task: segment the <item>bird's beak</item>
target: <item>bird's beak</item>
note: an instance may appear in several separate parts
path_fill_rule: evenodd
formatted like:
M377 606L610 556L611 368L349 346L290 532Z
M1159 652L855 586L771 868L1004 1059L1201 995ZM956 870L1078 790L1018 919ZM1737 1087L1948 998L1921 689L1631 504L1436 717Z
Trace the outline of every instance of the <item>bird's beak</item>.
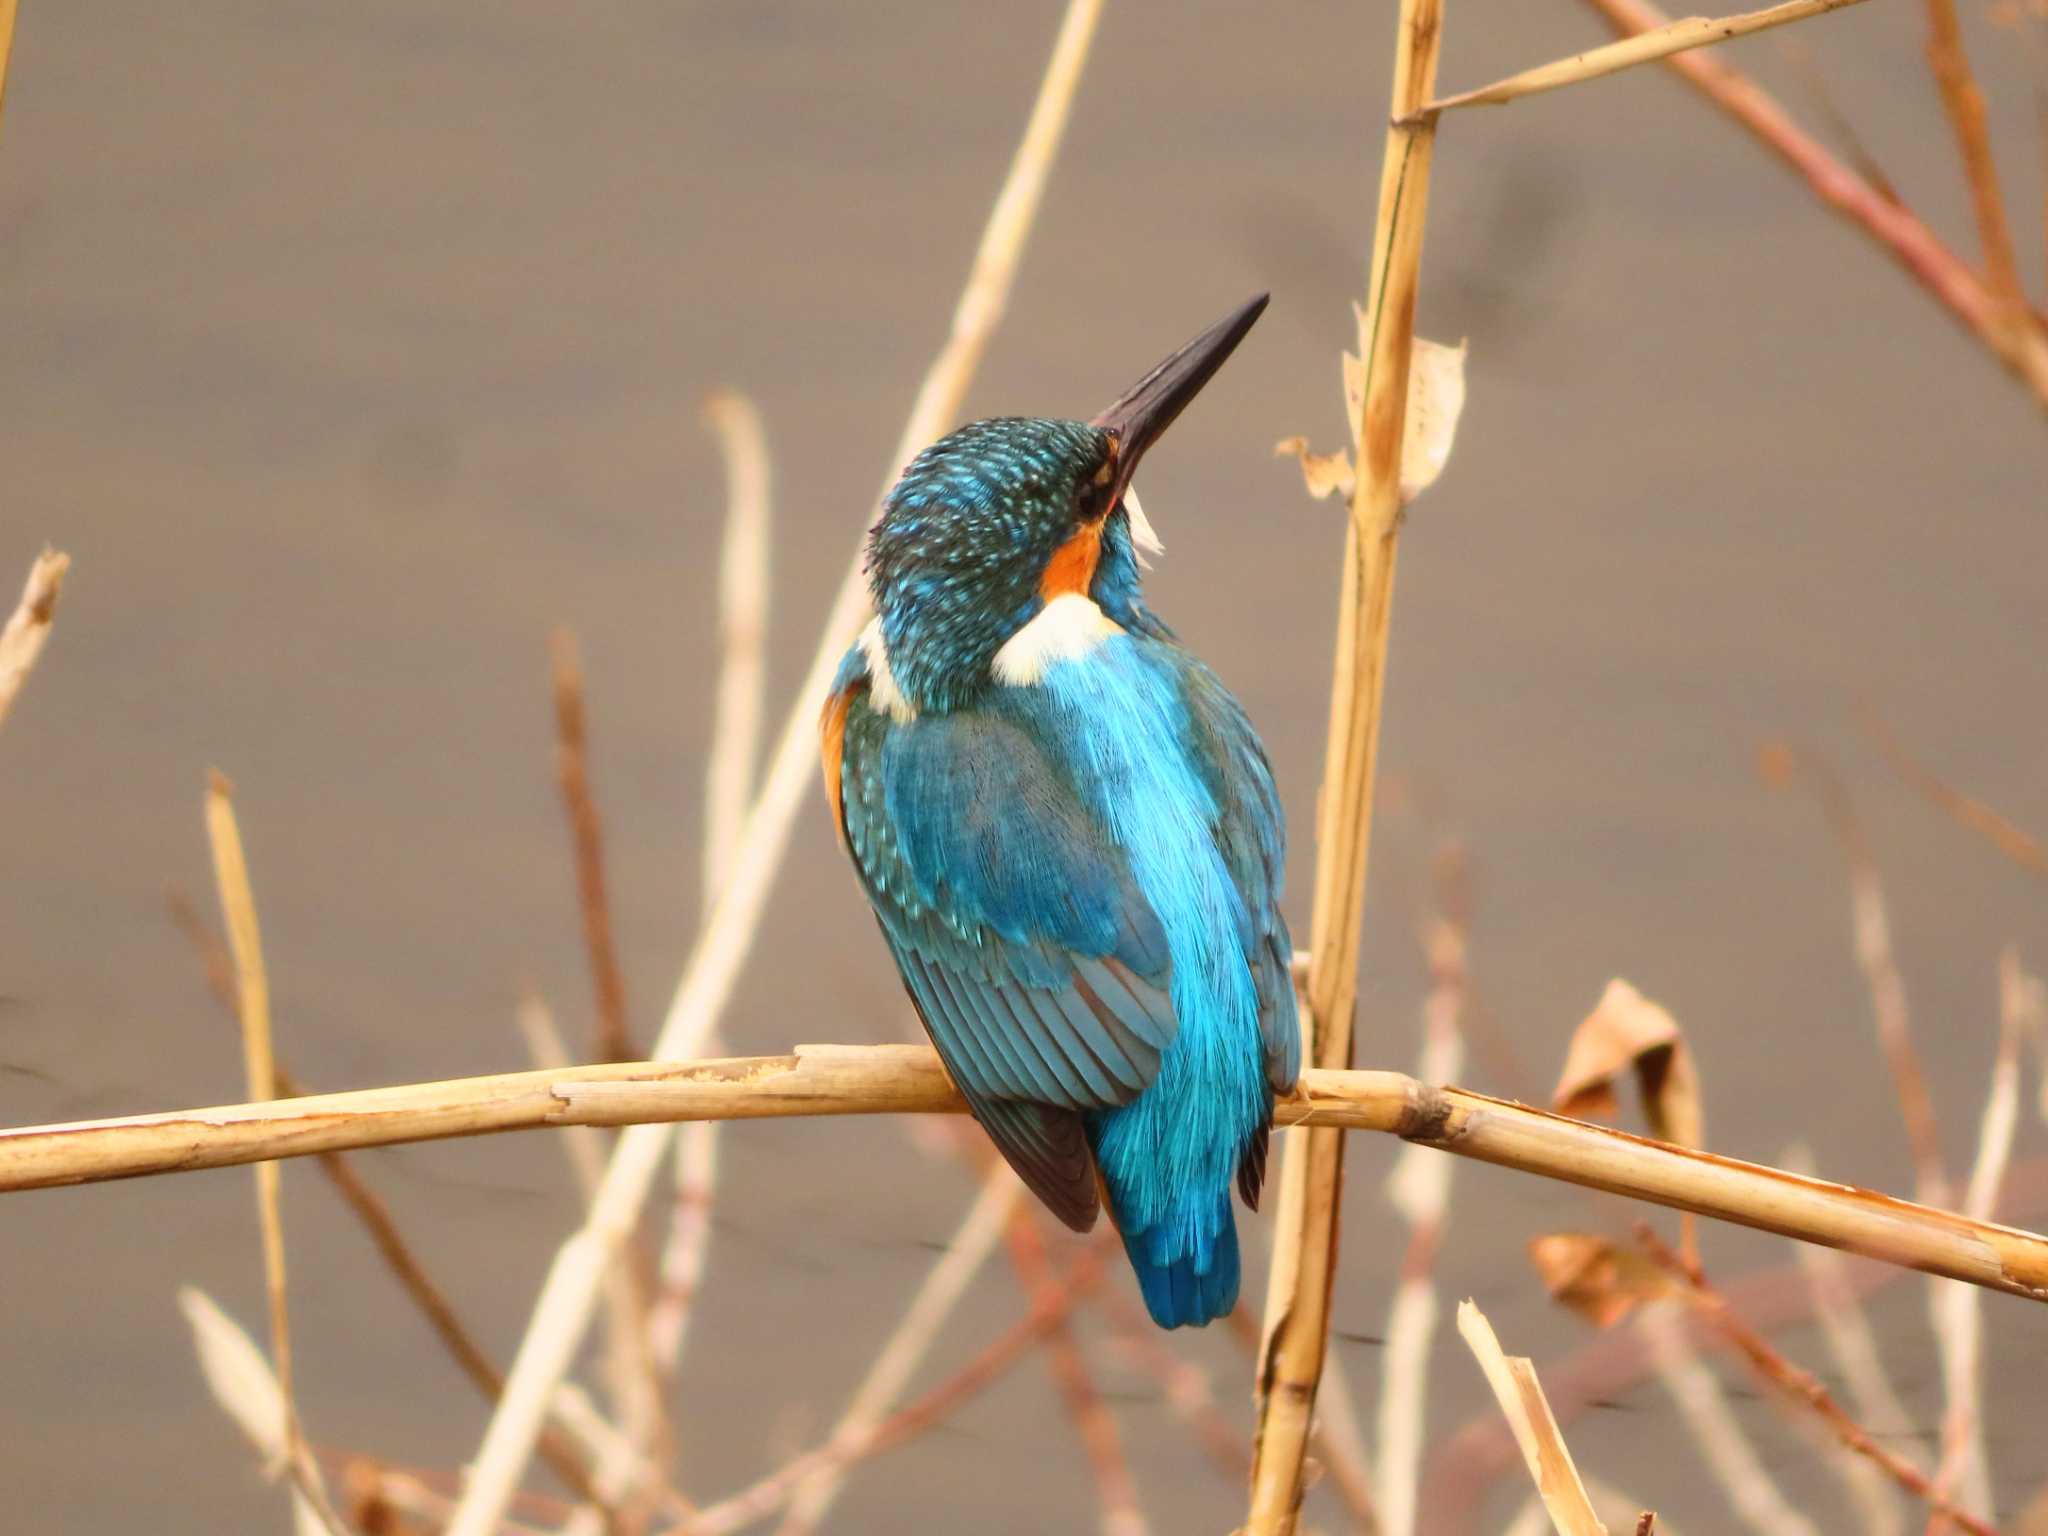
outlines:
M1114 440L1112 495L1104 507L1114 507L1136 470L1138 462L1224 363L1267 306L1269 295L1261 293L1175 351L1093 419L1091 424L1110 433Z

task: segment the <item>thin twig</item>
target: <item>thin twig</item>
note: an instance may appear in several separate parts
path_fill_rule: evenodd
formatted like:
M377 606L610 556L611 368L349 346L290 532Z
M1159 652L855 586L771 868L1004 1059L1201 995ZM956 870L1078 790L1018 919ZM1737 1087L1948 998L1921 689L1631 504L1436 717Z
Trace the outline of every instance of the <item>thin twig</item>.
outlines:
M1721 1488L1730 1508L1758 1536L1820 1536L1812 1522L1788 1502L1732 1413L1718 1377L1698 1357L1684 1331L1674 1301L1650 1301L1638 1310L1632 1323L1649 1345L1658 1373Z
M1767 782L1778 786L1802 774L1819 798L1846 864L1856 958L1869 990L1878 1040L1892 1079L1915 1164L1917 1200L1934 1205L1948 1204L1950 1188L1934 1108L1921 1058L1913 1041L1903 977L1893 949L1883 883L1872 846L1845 785L1827 762L1813 753L1776 743L1765 748L1760 761Z
M1802 75L1814 108L1820 116L1826 130L1837 140L1856 171L1876 193L1895 206L1903 206L1903 199L1894 183L1836 99L1833 89L1814 52L1798 36L1788 36L1780 44L1786 61Z
M1794 1248L1797 1262L1812 1292L1814 1313L1839 1375L1846 1385L1854 1417L1867 1428L1874 1439L1899 1447L1895 1454L1919 1470L1924 1470L1910 1440L1913 1424L1891 1383L1865 1310L1838 1252L1801 1243ZM1850 1495L1857 1502L1863 1527L1872 1536L1891 1536L1904 1528L1895 1488L1880 1466L1852 1453L1840 1467ZM1796 1172L1812 1172L1812 1154L1802 1146L1790 1149L1782 1164Z
M1739 1317L1720 1294L1703 1283L1698 1274L1656 1236L1648 1224L1638 1224L1635 1235L1646 1253L1677 1282L1678 1298L1705 1318L1737 1348L1759 1377L1817 1415L1827 1428L1851 1449L1882 1467L1902 1488L1958 1521L1973 1536L1997 1536L1989 1526L1951 1504L1917 1467L1879 1443L1840 1407L1819 1380L1787 1359ZM1660 1306L1644 1310L1664 1315ZM1760 1530L1780 1529L1766 1522Z
M1117 1424L1097 1387L1068 1321L1062 1318L1046 1335L1044 1351L1095 1478L1103 1536L1143 1536L1150 1529L1141 1509ZM1033 1213L1020 1209L1009 1220L1006 1237L1011 1258L1034 1309L1050 1307L1060 1290Z
M829 1443L856 1443L866 1438L898 1399L944 1324L993 1250L1017 1206L1022 1188L1005 1164L993 1167L952 1241L919 1288L829 1436ZM822 1522L843 1485L843 1469L829 1468L802 1482L795 1494L777 1536L806 1536Z
M1886 198L1798 125L1774 98L1721 57L1706 51L1671 55L1665 62L1799 175L1819 199L1865 231L1915 280L1941 303L2048 406L2048 338L2033 324L2016 325L1984 281L1918 216ZM1650 31L1670 20L1649 0L1585 0L1625 37Z
M503 1384L502 1372L466 1325L402 1233L387 1203L368 1185L345 1152L331 1151L319 1153L315 1162L367 1232L382 1259L464 1375L486 1401L495 1402ZM238 1021L233 962L221 938L205 921L185 891L175 884L165 887L164 898L170 916L192 947L209 990L233 1021ZM587 1466L555 1429L544 1431L539 1451L565 1483L586 1498L594 1498ZM301 1098L313 1092L278 1058L272 1063L281 1098Z
M1499 104L1598 78L1684 52L1791 23L1858 3L1862 0L1787 0L1767 9L1723 17L1696 16L1675 20L1614 43L1516 73L1481 88L1431 100L1401 121L1412 121L1458 107Z
M1942 1430L1942 1450L1934 1485L1945 1493L1953 1492L1960 1506L1975 1515L1988 1516L1991 1506L1991 1483L1983 1424L1983 1323L1974 1288L1947 1283L1931 1286L1930 1305L1942 1361L1946 1404ZM2017 951L2008 945L2000 959L2000 1035L1986 1104L1981 1118L1978 1149L1963 1201L1963 1214L1977 1216L1994 1209L2005 1176L2019 1120L2021 1050L2032 1023L2030 1008L2037 991L2021 968ZM1930 1534L1945 1526L1946 1515L1929 1524Z
M557 737L556 756L557 780L571 832L583 933L596 1001L596 1021L592 1060L624 1061L638 1057L630 1038L625 989L612 929L603 850L602 825L589 784L585 690L577 642L571 629L559 625L550 636L552 694Z
M253 893L227 779L217 771L210 776L205 817L225 931L233 962L243 1041L247 1087L251 1100L275 1101L279 1093L273 1053L268 984ZM294 1397L281 1200L281 1171L276 1161L261 1161L254 1169L271 1337L272 1361L282 1413L282 1451L295 1487L325 1526L342 1536L339 1520L329 1503L316 1465L307 1450Z
M857 556L851 561L734 857L734 869L706 920L652 1050L657 1057L684 1058L700 1050L736 984L760 924L770 885L784 853L798 806L815 781L814 712L865 614L866 588ZM501 1403L475 1459L472 1479L446 1536L488 1536L523 1472L555 1383L565 1375L588 1326L605 1253L631 1230L670 1143L671 1131L654 1128L622 1136L587 1224L559 1250L534 1309ZM1000 319L1076 93L1102 0L1071 0L1022 140L987 224L947 341L927 375L883 482L884 495L904 464L952 422Z
M1218 1474L1234 1490L1241 1487L1248 1470L1248 1453L1242 1436L1219 1409L1208 1372L1184 1358L1165 1344L1157 1328L1140 1315L1124 1291L1106 1287L1096 1298L1096 1308L1109 1319L1115 1333L1110 1347L1156 1380L1168 1410L1187 1427Z
M1434 122L1390 127L1385 148L1359 353L1366 374L1354 424L1360 459L1346 530L1328 740L1321 793L1308 985L1309 1062L1328 1071L1349 1067L1396 553L1403 509L1401 475L1421 252L1434 136ZM1283 1139L1274 1242L1259 1376L1248 1536L1291 1536L1304 1492L1302 1473L1328 1337L1342 1179L1343 1134L1331 1127ZM1400 0L1391 112L1400 119L1429 99L1435 81L1443 0Z
M46 547L30 568L19 604L0 631L0 725L4 722L48 639L63 580L70 563L69 556ZM0 0L0 89L4 89L7 40L11 29L13 0Z
M707 1264L712 1230L711 1217L718 1175L719 1122L703 1121L685 1126L677 1139L675 1181L669 1236L659 1259L658 1285L647 1328L657 1357L671 1380L676 1374Z
M1867 699L1856 699L1855 717L1895 775L1962 826L1984 838L2010 861L2033 873L2048 876L2048 844L1983 801L1958 790L1905 749L1892 725Z
M1968 59L1954 0L1925 0L1929 29L1925 52L1956 139L1976 219L1986 282L1994 298L2007 309L2010 323L2018 327L2032 324L2019 278L2013 241L2007 223L1987 121L1985 102Z
M784 1465L732 1497L706 1508L665 1536L726 1536L768 1517L786 1505L799 1487L822 1474L842 1474L856 1463L908 1441L940 1421L1008 1371L1101 1281L1100 1250L1090 1247L1066 1273L1056 1304L1030 1309L957 1372L856 1439L834 1439Z

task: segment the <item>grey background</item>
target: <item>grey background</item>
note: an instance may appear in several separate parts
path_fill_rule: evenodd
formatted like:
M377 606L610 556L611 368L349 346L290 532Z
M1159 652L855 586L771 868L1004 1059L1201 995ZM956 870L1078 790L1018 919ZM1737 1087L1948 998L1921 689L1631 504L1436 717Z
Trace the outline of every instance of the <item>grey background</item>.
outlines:
M523 1066L511 1005L529 973L579 1029L588 1011L565 840L551 785L543 635L559 619L583 636L621 942L643 1039L688 953L695 911L721 472L696 404L720 383L760 398L777 470L772 707L778 718L953 298L1049 47L1058 7L194 3L69 3L25 8L0 137L0 576L11 583L46 538L76 557L54 643L0 745L0 1120L21 1123L238 1098L239 1055L160 906L167 878L210 898L199 801L209 765L233 775L262 905L283 1050L309 1080L342 1087ZM1677 1011L1699 1050L1714 1145L1765 1159L1804 1139L1828 1171L1902 1191L1911 1175L1850 952L1839 863L1812 806L1758 787L1754 743L1787 732L1835 751L1871 816L1951 1159L1967 1160L1995 1033L1995 953L2010 938L2048 967L2042 889L1898 790L1848 725L1848 691L1869 688L1922 752L2023 822L2048 826L2048 730L2040 713L2048 454L2038 406L1872 247L1672 79L1650 70L1445 125L1428 235L1421 329L1472 343L1471 399L1450 471L1413 513L1400 578L1383 760L1394 781L1371 891L1361 1061L1411 1063L1423 980L1411 934L1436 826L1462 834L1478 863L1478 1018L1523 1064L1481 1050L1472 1083L1539 1096L1607 977L1622 973ZM1111 6L1006 324L970 410L1083 414L1251 289L1275 291L1270 315L1146 471L1146 505L1170 548L1151 590L1265 730L1297 833L1293 906L1303 926L1341 524L1268 449L1283 434L1341 439L1337 363L1371 225L1393 6ZM227 1173L8 1198L0 1215L0 1474L11 1530L275 1529L284 1507L201 1389L172 1291L192 1281L260 1324L260 1266L247 1176ZM686 1489L713 1498L819 1432L969 1197L962 1177L873 1122L740 1128L729 1137L711 1280L677 1408ZM319 1442L447 1468L474 1450L483 1415L311 1169L286 1170L302 1403ZM940 1430L855 1478L838 1529L1065 1530L1092 1518L1086 1469L1035 1361ZM555 1147L537 1136L379 1153L369 1169L485 1338L508 1354L575 1200ZM808 806L727 1031L739 1050L896 1034L899 994L818 805ZM1928 218L1973 249L1956 160L1920 58L1920 9L1883 0L1802 29L1873 151ZM1440 1275L1446 1300L1476 1294L1513 1348L1551 1359L1585 1332L1544 1302L1520 1255L1528 1234L1626 1217L1562 1187L1463 1165ZM1572 1427L1578 1457L1699 1533L1733 1526L1667 1402L1653 1386ZM1138 1376L1108 1373L1156 1529L1227 1530L1242 1511ZM2006 1506L2030 1494L2047 1453L2037 1391L2048 1319L1991 1298L1992 1455ZM1588 13L1545 4L1451 7L1443 82L1464 86L1601 40ZM1354 1141L1338 1328L1379 1332L1402 1239L1379 1190L1392 1147ZM1972 16L2030 284L2042 291L2037 162L2022 51ZM1930 1430L1942 1407L1918 1284L1875 1304L1902 1391ZM1771 1464L1829 1530L1853 1529L1825 1472L1761 1402L1741 1400ZM936 1373L1015 1313L1014 1284L993 1265L940 1345ZM1448 1332L1430 1368L1437 1428L1481 1410L1478 1375ZM1226 1339L1177 1339L1247 1423L1248 1366ZM1708 1259L1729 1276L1788 1257L1783 1244L1717 1229ZM1767 38L1734 51L1805 112L1800 76ZM1369 1395L1380 1351L1337 1345Z

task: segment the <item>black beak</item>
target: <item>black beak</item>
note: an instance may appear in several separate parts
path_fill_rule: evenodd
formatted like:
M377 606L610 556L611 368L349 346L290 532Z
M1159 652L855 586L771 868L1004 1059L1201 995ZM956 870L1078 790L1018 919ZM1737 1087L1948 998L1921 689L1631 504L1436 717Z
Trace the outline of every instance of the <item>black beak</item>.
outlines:
M1262 292L1167 357L1092 421L1092 425L1110 432L1115 440L1113 494L1104 505L1112 508L1130 481L1140 459L1225 362L1265 309L1270 296Z

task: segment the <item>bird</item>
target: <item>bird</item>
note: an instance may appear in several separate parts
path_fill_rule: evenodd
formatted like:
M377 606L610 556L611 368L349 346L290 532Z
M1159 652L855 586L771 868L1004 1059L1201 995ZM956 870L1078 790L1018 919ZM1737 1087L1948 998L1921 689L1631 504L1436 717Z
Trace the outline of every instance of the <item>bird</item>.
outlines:
M873 616L843 658L821 713L821 761L832 817L919 1018L972 1114L1031 1192L1071 1229L1088 1232L1106 1202L1152 1319L1163 1328L1206 1325L1236 1306L1241 1267L1231 1186L1256 1210L1276 1098L1294 1086L1302 1050L1284 914L1285 821L1267 753L1238 700L1144 603L1140 571L1160 545L1131 486L1138 464L1243 339L1267 304L1262 293L1174 352L1092 420L1004 416L962 426L916 455L888 495L864 549Z

